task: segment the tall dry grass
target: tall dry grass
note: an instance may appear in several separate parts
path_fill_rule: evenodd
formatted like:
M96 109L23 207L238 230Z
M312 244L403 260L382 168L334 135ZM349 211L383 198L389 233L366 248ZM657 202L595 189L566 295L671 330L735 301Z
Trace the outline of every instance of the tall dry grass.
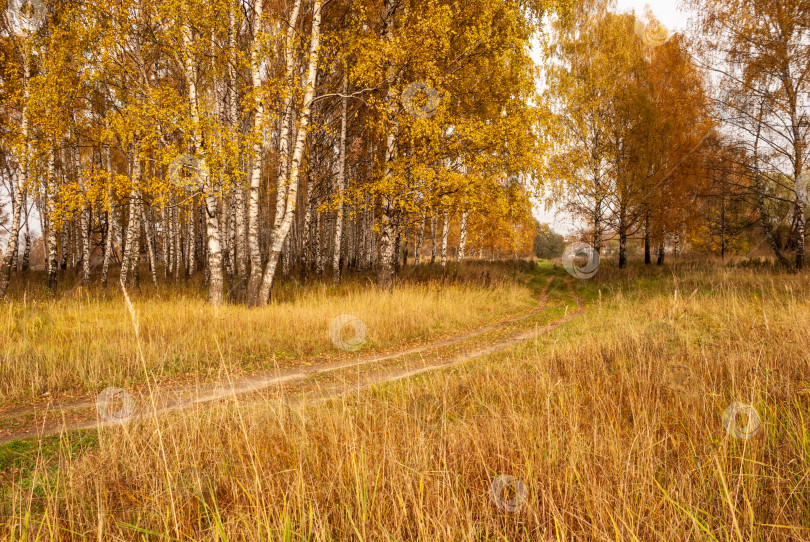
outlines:
M585 315L528 344L457 367L347 395L324 404L215 405L101 432L97 449L74 458L61 457L54 469L41 468L27 484L6 489L0 531L8 539L194 540L810 540L810 435L807 343L810 326L810 285L804 275L695 266L675 272L632 270L633 278L609 280L611 273L581 286L590 301ZM761 429L747 441L729 435L721 416L733 402L751 403L762 417ZM493 480L503 474L521 481L527 493L501 495L500 499L514 499L514 512L502 509L489 493Z
M349 280L337 288L320 283L304 286L288 280L278 288L272 305L251 311L236 303L214 308L205 301L203 290L184 285L175 293L170 285L156 291L144 285L143 292L130 292L138 312L146 369L151 380L203 380L261 370L313 364L339 355L328 336L329 322L342 313L352 314L363 320L370 331L364 352L393 349L466 331L534 308L536 303L526 285L513 279L526 267L503 267L482 264L430 274L423 270L408 277L407 281L393 293L379 292L364 278ZM27 289L19 285L11 301L0 305L0 406L9 399L20 401L47 393L97 391L109 385L128 386L142 384L146 381L130 319L119 290L84 290L67 287L67 293L54 300L40 289Z

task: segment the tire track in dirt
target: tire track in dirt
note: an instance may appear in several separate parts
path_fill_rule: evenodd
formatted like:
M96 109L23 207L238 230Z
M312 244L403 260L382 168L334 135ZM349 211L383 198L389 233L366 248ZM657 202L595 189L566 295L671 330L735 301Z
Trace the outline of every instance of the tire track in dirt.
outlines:
M271 387L304 380L328 373L335 373L342 370L360 368L432 350L455 345L484 334L527 319L545 310L548 300L550 287L556 276L551 276L546 282L537 307L527 313L456 336L424 345L388 354L372 356L357 360L326 364L320 366L274 372L273 376L254 375L224 384L220 382L209 386L186 387L173 390L155 392L160 395L155 403L153 394L151 408L145 407L130 417L129 422L188 409L193 406L241 396L261 391ZM503 350L536 337L570 321L584 310L584 302L574 292L569 278L566 284L577 305L577 310L569 316L566 305L566 314L562 319L528 332L524 332L493 344L454 357L444 362L396 372L368 380L361 388L403 379L458 364ZM46 410L37 411L16 409L15 415L29 415L53 413L62 414L61 421L41 424L0 436L0 444L37 436L41 438L68 430L89 429L118 426L120 422L92 419L68 422L64 412L95 406L85 401L70 404L52 405ZM344 389L330 392L317 400L325 400L359 388L355 386L350 390ZM181 395L195 392L191 399L184 399Z
M369 379L362 383L354 383L350 386L343 386L304 395L288 401L291 407L296 404L301 406L322 403L352 393L370 388L377 385L396 382L424 374L452 367L479 358L485 357L537 338L569 322L582 315L585 311L584 300L579 296L575 294L570 280L566 280L569 290L577 305L577 309L569 314L566 306L566 315L562 318L544 325L533 330L520 333L502 341L458 355L446 361L405 370L391 372L385 375ZM266 404L265 400L241 404L242 407Z

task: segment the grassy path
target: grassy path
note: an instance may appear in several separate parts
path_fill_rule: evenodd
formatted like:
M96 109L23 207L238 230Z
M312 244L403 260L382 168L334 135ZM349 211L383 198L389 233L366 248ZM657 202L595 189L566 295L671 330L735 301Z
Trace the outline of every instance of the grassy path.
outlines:
M540 293L538 306L526 313L458 335L419 346L394 352L298 368L268 371L234 379L226 378L206 385L178 386L170 382L156 383L134 397L136 407L126 423L188 409L198 405L238 398L249 403L263 402L275 397L297 396L299 401L309 397L330 398L345 392L421 374L489 355L534 338L569 321L584 310L583 300L575 295L570 279L564 282L577 308L569 313L568 307L549 306L550 290L557 276L547 277ZM0 414L0 444L36 437L40 438L68 431L118 426L121 422L103 420L98 416L95 403L86 399L42 407L18 407ZM548 321L548 311L556 308L563 313L561 318Z

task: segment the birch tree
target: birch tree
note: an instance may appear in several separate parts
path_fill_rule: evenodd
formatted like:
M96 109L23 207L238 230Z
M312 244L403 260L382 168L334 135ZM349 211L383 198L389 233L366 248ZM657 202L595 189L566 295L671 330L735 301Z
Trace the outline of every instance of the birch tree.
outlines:
M291 113L291 122L296 122L296 138L289 170L283 182L279 182L279 187L283 186L285 194L284 211L282 220L276 219L277 226L273 228L269 258L265 268L257 303L261 305L267 304L269 301L279 257L290 230L294 216L297 201L299 174L304 151L305 140L307 133L315 90L320 44L320 33L322 0L314 0L311 27L311 34L308 58L307 74L303 83L304 93L301 108L299 114Z

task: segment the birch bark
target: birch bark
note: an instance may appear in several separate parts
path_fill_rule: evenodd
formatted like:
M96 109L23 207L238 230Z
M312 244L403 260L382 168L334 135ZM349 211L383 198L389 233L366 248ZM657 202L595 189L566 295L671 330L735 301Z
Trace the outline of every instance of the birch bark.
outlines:
M29 210L26 193L24 193L23 206L25 213L25 217L24 250L21 265L21 271L24 272L28 271L30 267L31 239L30 231Z
M74 165L74 172L78 179L82 192L82 202L79 209L79 221L81 240L81 246L82 254L81 259L82 263L81 284L88 285L90 277L91 237L91 214L92 210L88 202L81 161L80 151L74 147L72 152Z
M137 266L137 261L139 258L139 248L136 248L137 240L140 234L140 223L137 205L139 196L138 192L139 182L141 173L140 146L136 143L133 152L133 159L131 186L129 198L129 218L127 229L124 252L120 274L120 281L126 288L129 273L132 267Z
M17 176L18 180L18 189L12 192L13 201L12 222L11 229L8 235L8 241L4 255L2 267L0 267L0 297L4 297L6 293L9 283L14 260L19 248L19 235L22 211L23 195L23 189L22 179L25 175L21 173ZM19 169L25 169L25 166Z
M431 223L432 243L430 265L436 264L435 263L437 251L437 239L438 217L434 210L431 215Z
M47 276L48 288L52 293L56 293L58 282L58 260L57 249L58 245L57 234L54 217L56 204L56 179L55 156L54 149L51 148L49 152L47 188L46 193L46 203L48 219L48 263Z
M345 188L346 178L346 141L347 133L348 85L348 78L347 67L344 66L344 73L342 91L341 132L340 136L339 161L337 184L337 203L333 258L333 281L335 285L339 284L341 279L341 269L340 260L343 230L344 210L343 193Z
M441 252L441 266L446 268L447 262L447 254L449 231L449 210L445 209L443 217L442 239Z
M250 62L251 78L254 94L252 135L253 139L250 183L248 191L248 218L247 247L250 259L250 274L247 291L247 306L254 306L257 302L257 297L262 278L262 261L259 237L260 233L260 209L259 204L261 184L261 173L264 144L262 140L262 133L265 123L265 107L258 89L262 86L262 80L260 68L260 41L259 36L261 32L264 0L254 0L253 6L254 26L254 33L250 51Z
M12 264L19 249L19 234L23 201L28 182L29 162L29 131L28 110L27 106L30 96L28 81L30 77L30 65L27 47L25 44L23 54L23 100L21 116L21 131L23 142L23 155L19 161L17 179L17 190L13 192L12 226L9 235L2 268L0 268L0 297L5 297L10 280Z
M458 254L457 258L459 262L464 262L466 254L467 233L469 213L466 207L463 209L460 230Z
M200 184L204 194L204 202L205 222L207 239L208 269L210 274L208 282L209 290L209 302L214 305L221 305L223 301L223 286L222 249L218 216L218 200L215 187L211 186L207 161L207 153L202 143L202 138L197 86L196 82L197 74L191 49L192 33L190 26L186 26L184 30L185 59L184 68L187 82L192 121L192 137L195 154L204 166L197 173Z
M423 245L424 237L426 222L426 212L423 212L422 215L419 234L417 243L415 251L414 266L418 266L420 264L422 247Z
M142 216L143 229L147 245L147 255L149 262L153 284L157 287L158 283L156 264L156 257L155 242L152 234L152 230L146 207L146 205L141 205L141 218Z
M107 283L110 260L112 256L115 231L114 230L112 181L108 186L106 195L107 217L107 235L106 239L101 281L102 287L106 287ZM112 177L112 167L111 150L109 144L106 144L104 149L105 151L105 167L111 179Z
M273 232L271 240L272 245L259 292L257 303L263 305L269 302L279 256L290 230L296 207L300 168L310 117L315 88L320 45L320 30L322 10L322 0L315 0L313 8L312 26L307 74L305 84L305 92L298 122L296 141L290 166L286 197L284 218ZM296 0L296 5L300 5L300 0Z
M281 130L279 142L279 162L278 181L276 189L276 213L274 219L273 234L270 240L272 248L268 257L268 263L262 275L261 252L259 242L259 195L261 171L261 159L264 149L264 143L258 140L266 121L263 103L257 92L254 121L254 162L252 172L249 200L249 243L251 258L251 272L248 287L248 306L266 305L273 278L267 276L270 269L274 273L282 247L291 226L285 223L285 213L290 204L289 192L292 188L292 170L288 178L288 166L290 143L290 126L293 114L292 106L295 63L294 54L295 31L301 7L302 0L295 0L287 28L284 46L285 56L285 78L289 91L285 97L281 122ZM254 39L254 45L251 51L251 73L254 89L261 87L261 77L258 56L258 42ZM316 0L313 22L313 39L316 25L320 33L320 0ZM276 243L276 234L282 234L285 229L284 238L280 243ZM261 8L257 8L255 15L257 22L261 20ZM311 97L305 100L304 108L311 109ZM314 90L314 79L310 76L309 82ZM278 244L278 254L273 254ZM260 6L262 2L258 1L255 6ZM295 193L292 199L294 208Z
M378 272L378 287L389 290L393 289L395 259L395 238L394 223L395 203L393 195L388 190L383 196L380 225L380 264ZM387 180L393 175L392 163L395 158L395 145L398 128L394 109L396 102L395 92L396 74L394 65L389 65L387 77L389 86L386 98L386 112L389 118L384 157L384 176ZM385 0L386 16L385 38L389 43L393 41L393 16L396 5L393 0Z
M248 260L247 255L247 231L245 221L246 210L245 205L245 197L242 174L238 172L236 176L236 181L231 193L233 199L231 204L234 208L235 234L235 272L237 276L244 277L247 273ZM239 104L237 71L236 69L238 56L237 43L238 32L237 23L237 8L235 2L231 2L231 7L229 11L229 23L228 44L230 56L229 69L228 103L229 107L229 120L231 128L235 133L239 123Z

